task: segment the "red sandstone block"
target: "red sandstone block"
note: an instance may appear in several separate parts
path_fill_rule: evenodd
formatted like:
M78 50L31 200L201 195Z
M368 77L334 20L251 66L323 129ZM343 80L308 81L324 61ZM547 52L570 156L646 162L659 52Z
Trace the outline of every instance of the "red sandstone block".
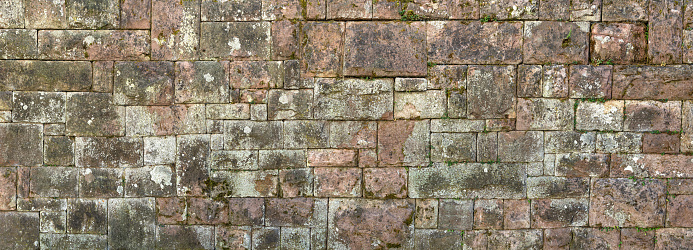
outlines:
M405 198L407 195L407 172L405 168L367 168L363 170L364 180L364 196L367 198Z

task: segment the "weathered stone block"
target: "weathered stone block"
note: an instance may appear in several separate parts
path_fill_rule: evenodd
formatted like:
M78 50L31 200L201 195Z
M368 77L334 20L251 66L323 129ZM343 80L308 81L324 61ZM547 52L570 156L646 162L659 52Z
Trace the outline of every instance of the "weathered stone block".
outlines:
M553 228L573 226L586 226L588 221L588 212L589 202L587 198L579 199L568 198L564 199L545 199L533 200L532 205L532 225L538 228Z
M120 62L115 64L115 68L116 72L114 82L114 100L117 105L169 105L173 103L174 99L173 89L174 67L173 63L169 62Z
M598 154L576 153L572 153L570 154L560 154L556 156L555 173L557 176L578 177L608 177L609 169L610 158L608 154Z
M143 136L151 135L160 136L169 135L192 134L205 133L206 129L205 114L205 106L200 104L194 105L151 106L130 106L126 108L126 130L128 136Z
M473 133L431 133L431 161L436 162L444 162L448 163L457 162L472 162L476 161L477 147L477 136Z
M227 62L215 62L197 61L195 62L177 62L175 66L176 71L175 92L175 103L229 103L229 84Z
M163 0L161 1L152 1L151 40L151 51L153 60L193 60L198 58L200 42L200 0L181 1L169 0Z
M499 160L503 162L539 162L543 160L544 146L544 137L543 132L537 131L528 131L524 132L520 131L513 131L511 132L504 132L498 133L498 152Z
M4 221L0 225L0 247L8 249L36 249L39 241L39 230L40 224L39 217L39 213L23 212L0 212L0 220Z
M527 179L527 197L531 199L544 199L548 198L552 199L559 198L574 198L589 197L590 178L571 178L547 176L543 176L541 177L531 177Z
M284 148L292 149L303 148L328 148L329 127L327 121L322 121L302 120L300 121L285 121L283 133L284 135Z
M391 121L389 122L379 122L378 139L378 159L382 165L390 165L421 166L429 163L429 155L430 149L428 143L430 135L429 121Z
M446 98L444 91L431 90L431 91L408 93L396 92L394 98L394 119L416 119L439 118L445 114Z
M568 82L569 80L567 70L568 72L568 67L561 65L548 65L543 67L543 73L541 81L542 83L542 96L547 97L564 98L568 97L568 89L569 85Z
M342 74L342 59L344 51L344 33L345 27L344 23L334 22L306 22L301 29L301 42L300 49L301 51L300 60L301 72L307 77L334 77Z
M69 167L35 167L30 170L31 179L29 180L30 190L29 197L78 197L78 179L79 171L77 168Z
M223 120L244 120L249 119L251 115L250 106L249 104L241 103L235 104L206 104L206 119Z
M615 131L619 131L623 129L624 111L624 101L612 100L601 103L602 102L580 102L576 110L576 129L581 130Z
M156 198L157 219L158 223L163 224L174 224L183 223L188 219L187 212L187 208L186 199L183 197L173 197L169 198Z
M189 249L214 249L215 243L214 226L195 226L173 225L166 225L158 228L157 246L161 248L167 248L171 247Z
M38 53L38 48L36 43L37 37L37 30L17 29L0 29L0 59L35 59Z
M629 0L625 1L613 0L603 0L602 21L648 21L648 11L649 7L648 5L648 1L644 0Z
M177 193L180 196L198 196L206 193L210 187L206 186L209 176L209 170L208 159L210 152L210 139L209 135L182 135L177 137L176 169Z
M570 21L600 21L602 16L602 0L571 0Z
M590 132L583 133L571 131L553 131L549 132L545 132L545 153L560 153L583 152L585 153L594 152L595 149L596 133Z
M592 194L590 204L590 226L594 226L611 227L615 226L622 227L652 227L663 226L664 222L665 192L665 184L659 180L654 180L643 183L639 183L633 180L627 179L595 179L592 184Z
M115 168L87 168L80 170L79 177L79 197L96 197L101 198L122 197L124 193L123 183L123 169Z
M637 154L613 154L613 156L610 173L612 177L619 177L623 178L632 176L640 178L688 178L693 176L693 172L691 168L693 165L693 157L686 155Z
M156 243L156 211L154 198L129 198L125 199L108 199L108 246L115 248L154 248Z
M597 23L592 27L590 52L592 62L611 62L619 64L628 64L645 63L647 60L647 50L646 25L635 23Z
M387 199L394 198L405 198L407 195L407 170L404 168L367 168L363 170L364 180L364 197L369 198L383 198Z
M149 32L142 30L97 30L93 31L79 30L42 30L38 32L38 44L39 54L42 59L63 60L148 60L150 52Z
M679 153L680 145L680 135L676 134L665 134L667 133L659 134L655 134L645 133L643 135L642 146L642 153L656 153L665 154L663 153L674 154Z
M124 193L125 197L162 197L176 195L176 177L175 172L172 167L165 165L158 165L156 166L150 166L139 168L128 168L124 170Z
M3 142L0 146L0 165L5 166L38 166L44 163L42 155L43 147L43 139L42 126L38 125L24 124L18 124L0 123L0 138L2 138Z
M270 90L268 96L268 120L274 120L299 119L309 119L313 117L313 90L309 89L304 89L300 90Z
M283 77L284 70L281 61L236 61L230 63L229 70L231 74L230 79L231 86L236 89L257 89L278 88L282 88L284 75Z
M152 5L151 0L121 0L120 3L120 28L125 29L150 29L151 23L151 9Z
M543 69L541 65L518 65L518 86L517 97L542 97L543 95L542 83L541 82L543 73Z
M229 22L232 21L259 21L262 17L262 1L247 0L233 1L224 1L202 0L201 7L201 21Z
M391 119L393 115L393 81L390 79L376 79L372 80L352 79L332 79L324 78L317 81L314 92L315 97L314 115L316 119L341 120L366 120Z
M641 132L646 131L681 131L681 111L682 103L678 101L665 102L655 101L626 101L625 111L624 130Z
M209 163L211 169L216 170L258 170L258 153L255 151L246 150L240 151L212 151L210 157Z
M75 145L76 166L81 168L122 167L130 167L141 166L143 161L142 156L143 143L140 138L126 137L77 137L75 140Z
M680 246L689 245L693 244L693 230L686 228L663 228L656 231L655 233L657 240L655 243L655 249L665 249L670 246Z
M119 107L114 105L112 94L102 93L68 93L66 104L66 134L72 136L123 136L125 133L125 107Z
M107 200L103 199L70 199L68 206L67 229L67 233L107 234L107 229L108 216L107 211Z
M530 20L538 18L539 8L539 1L533 0L480 0L480 16L486 18L490 18L503 20L512 19L525 19Z
M300 168L302 169L297 169L279 170L279 181L280 185L279 194L280 197L301 197L312 196L314 192L313 187L314 177L312 169L308 168Z
M450 132L455 133L478 132L484 131L485 121L481 120L454 119L453 119L431 119L431 132Z
M638 133L622 132L617 133L601 133L597 134L597 143L596 148L598 153L638 153L642 152L642 134Z
M0 91L0 110L12 110L13 108L13 92L11 91Z
M351 76L425 76L427 71L426 63L426 43L425 24L418 22L409 23L395 22L350 22L346 24L344 66L344 74Z
M493 164L480 164L476 163L460 164L456 164L449 166L435 162L432 167L410 169L408 185L409 197L414 198L488 198L518 199L525 197L526 188L525 184L526 180L525 164L513 164L509 163Z
M97 61L92 63L93 71L93 78L92 91L97 92L112 93L113 89L114 63L113 61Z
M271 43L270 22L206 22L201 24L201 35L200 39L201 55L202 59L223 59L246 60L267 60L270 56L270 47Z
M176 151L176 138L173 136L168 136L164 137L143 137L144 147L144 165L154 165L171 164L175 163Z
M543 240L542 234L542 230L532 229L527 229L525 230L508 230L492 231L488 238L488 249L541 249Z
M474 200L474 229L502 229L503 227L504 214L503 213L503 200L489 200L486 199L482 200Z
M449 21L431 21L427 25L428 60L435 63L448 64L519 64L522 60L522 50L521 46L522 22L491 22L487 23L475 22L466 23ZM493 40L483 39L485 37L493 37Z
M44 247L47 249L66 249L70 248L87 249L107 249L107 235L75 234L40 234L40 246Z
M571 0L546 0L540 2L538 9L538 16L540 20L570 20L570 14L569 9L570 11L572 6L571 4Z
M343 168L319 167L314 169L315 181L315 188L314 192L316 197L362 197L362 176L361 169L357 168Z
M573 112L574 100L544 99L531 99L519 98L517 104L517 111L516 130L566 130L574 127L572 122L574 116Z
M264 225L264 200L261 198L230 198L229 201L229 223L232 225L258 225L256 226Z
M425 91L427 90L428 80L425 78L401 78L397 77L399 78L395 78L395 83L394 87L395 91L409 92L414 91ZM439 74L437 77L441 77Z
M666 227L691 227L693 224L693 217L690 216L693 212L693 195L677 195L673 197L667 197L667 206Z
M18 206L17 203L17 183L18 185L17 176L17 172L16 168L4 167L6 168L0 168L0 210L16 210Z
M311 198L302 198L280 199L271 198L266 200L265 205L265 225L270 226L295 227L306 226L311 226L314 210L314 200Z
M515 118L515 112L516 72L514 66L470 66L468 73L467 92L468 100L467 104L468 110L468 117L472 119L503 118Z
M189 224L224 224L228 222L228 216L229 214L227 201L224 199L214 199L214 200L206 198L191 198L193 197L187 199L188 209L187 215L189 216L188 221Z
M376 148L377 122L357 121L331 121L329 124L329 143L331 148Z
M612 84L611 80L612 76L612 66L602 65L603 66L580 65L570 66L570 98L601 98L610 99L612 94L611 93Z
M11 0L9 1L5 1L0 4L0 13L3 13L0 16L0 28L24 28L24 5L23 1L19 0Z
M319 149L317 150L312 150L308 151L308 157L307 161L309 166L322 167L329 167L352 166L357 166L357 153L355 150L341 149Z
M120 1L112 0L94 2L86 0L70 0L65 2L66 6L67 18L70 28L85 29L96 29L112 28L119 27Z
M65 233L65 229L66 227L65 223L66 219L66 214L64 211L56 212L41 211L40 214L41 219L40 220L40 229L41 233Z
M524 57L523 63L532 64L552 63L567 64L575 62L582 64L587 64L588 60L589 40L589 23L585 22L573 22L539 21L525 22L524 31L523 53Z
M656 232L648 232L644 230L639 230L636 228L624 228L620 230L621 236L620 240L621 244L621 247L625 248L636 249L638 248L643 249L654 249L655 238Z
M640 66L620 65L614 67L613 86L612 98L617 99L657 99L680 100L693 98L693 75L689 74L693 70L693 66L689 65L659 66Z
M504 200L503 204L504 206L503 210L504 218L503 224L505 229L521 229L530 227L530 207L531 203L527 200Z
M280 227L262 227L264 228L257 229L252 231L252 249L280 249Z
M13 99L13 121L18 122L52 123L56 123L65 122L65 93L41 92L14 92Z
M417 229L422 228L438 228L438 217L439 203L438 199L416 199L416 205L415 226Z
M214 197L275 197L278 193L278 170L263 170L259 171L213 171L211 174L211 195Z
M365 0L351 0L347 1L341 0L327 0L327 19L347 20L356 19L370 19L372 15L372 10L373 6L376 2Z
M682 50L683 46L682 39L682 32L684 27L683 22L683 3L678 1L658 0L653 0L648 2L649 6L648 32L648 58L650 63L655 64L680 64L682 61Z
M271 122L245 121L226 121L224 126L225 144L225 149L259 149L282 148L283 142L283 125L281 121Z
M28 61L2 60L0 63L0 90L40 91L88 91L91 89L92 77L92 67L90 62L43 61Z
M215 227L216 241L216 248L228 248L235 247L241 249L251 249L251 227L221 226Z
M329 206L329 221L335 222L329 224L328 233L328 248L347 248L360 249L373 247L372 243L377 242L378 246L383 247L389 246L393 247L412 248L412 243L414 228L413 222L414 210L414 202L411 200L373 200L351 199L331 199Z

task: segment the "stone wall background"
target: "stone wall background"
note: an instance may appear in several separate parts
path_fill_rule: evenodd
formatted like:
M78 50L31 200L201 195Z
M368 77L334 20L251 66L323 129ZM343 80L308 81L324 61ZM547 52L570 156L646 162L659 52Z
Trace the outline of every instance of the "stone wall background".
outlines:
M385 249L683 249L693 245L693 17L693 1L643 0L0 0L0 227L0 249Z

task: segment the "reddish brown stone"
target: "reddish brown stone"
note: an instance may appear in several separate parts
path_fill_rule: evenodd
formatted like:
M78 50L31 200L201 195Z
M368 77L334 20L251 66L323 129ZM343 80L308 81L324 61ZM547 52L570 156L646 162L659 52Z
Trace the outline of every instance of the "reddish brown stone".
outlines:
M378 157L377 152L376 150L370 149L362 149L360 150L359 151L359 157L358 155L359 163L359 167L362 168L371 167L377 167L379 162L377 158Z
M343 166L347 167L352 166L356 166L357 162L357 153L355 150L339 149L320 149L316 150L312 150L308 151L308 165L316 167L332 167Z
M0 138L2 138L3 143L0 144L0 166L38 166L44 163L42 155L43 147L42 139L43 135L42 126L39 125L0 123Z
M229 222L229 211L228 202L223 199L219 201L206 198L191 198L193 197L187 199L187 216L189 224L224 224Z
M263 104L267 103L267 96L268 90L264 89L242 89L240 92L240 102L245 103L256 104L261 103L259 104Z
M327 19L347 20L354 19L370 19L371 17L373 5L374 1L370 0L327 0Z
M271 24L268 22L202 22L200 28L200 55L202 59L209 60L229 59L230 60L267 60L270 58L271 42Z
M544 230L544 237L543 248L546 249L558 250L559 249L569 249L572 236L571 228L552 228Z
M121 0L120 5L121 9L120 16L120 28L125 29L149 29L151 22L151 0Z
M682 46L683 54L683 63L687 63L688 64L693 63L693 23L689 23L686 29L683 30L683 42ZM693 3L691 7L686 8L693 10ZM693 16L693 12L691 15Z
M468 117L474 119L503 118L515 118L515 100L516 84L515 80L516 72L514 66L469 66L468 73L467 93L468 99L467 101Z
M659 180L655 180L643 182L638 182L628 179L596 179L592 185L591 198L589 212L590 226L605 227L652 227L663 226L664 222L665 192L665 183Z
M589 23L583 22L577 22L575 23L569 22L541 21L525 22L524 29L524 35L523 52L524 58L523 63L530 64L556 63L567 64L576 62L582 64L587 64L588 60L589 40Z
M448 229L471 230L473 227L473 200L441 199L439 203L438 228L443 229Z
M382 165L397 165L418 166L422 165L428 162L428 153L430 149L425 141L429 141L430 131L428 122L414 121L409 121L399 120L401 121L379 122L378 137L378 159Z
M229 201L229 222L231 225L242 226L259 226L264 225L264 200L261 198L230 198Z
M262 0L262 14L264 20L272 20L295 19L302 19L305 14L302 3L306 3L298 0Z
M18 185L17 176L17 169L10 167L4 167L0 169L0 210L16 210L17 204L17 183Z
M313 181L314 177L311 168L304 168L302 169L296 169L280 170L279 174L280 192L280 197L297 197L312 196L313 192Z
M185 198L181 197L171 197L169 198L156 198L157 217L157 221L161 224L176 224L185 222L187 218L187 204Z
M588 202L587 198L581 199L566 198L568 199L542 199L532 200L532 227L541 228L555 228L573 226L586 226L588 221Z
M475 22L465 23L454 21L434 21L427 23L428 60L436 63L445 64L516 64L522 62L522 50L521 46L522 22L491 22L487 23ZM493 39L484 39L489 37L493 37Z
M612 98L617 99L667 99L672 100L693 99L693 74L689 73L693 71L693 65L661 66L633 66L623 65L614 67L613 86Z
M609 173L609 168L610 158L609 154L599 154L577 153L573 153L569 154L562 154L557 156L556 159L555 171L557 176L576 177L607 177Z
M67 30L44 30L39 32L38 37L39 51L40 57L44 59L63 60L148 60L150 47L149 44L149 33L145 31L127 31L109 30L89 31Z
M666 134L664 133L660 134L656 134L645 133L643 136L643 153L678 153L680 148L680 135L676 134Z
M544 148L543 147L543 132L533 131L510 131L512 132L498 133L498 152L499 160L503 162L534 162L543 161Z
M480 16L491 19L507 20L508 19L523 19L530 20L537 19L539 11L539 1L531 0L480 0Z
M307 77L334 77L341 74L342 70L343 38L345 27L344 23L334 22L335 23L319 22L306 22L301 29L301 61L300 65L302 74Z
M683 7L683 3L679 1L663 0L649 0L648 45L648 58L651 64L680 64L682 61L682 53Z
M600 66L582 65L570 66L570 98L602 98L609 99L611 98L612 78L612 66L604 65Z
M535 230L502 230L494 231L496 230L489 231L488 240L488 249L498 250L503 249L541 249L541 245L543 241L542 236L542 230L533 229Z
M666 227L693 227L693 195L676 195L667 197L667 206Z
M299 52L299 31L299 24L291 21L278 21L272 23L271 29L272 39L272 59L278 60L295 59L299 59L301 54Z
M573 6L570 0L543 0L539 5L538 15L540 20L570 20L570 9L571 11Z
M518 86L517 97L542 97L542 87L541 83L543 70L541 65L519 65L518 72Z
M655 231L656 236L655 249L675 249L679 246L689 246L693 245L693 230L689 228L661 228Z
M504 229L521 229L530 227L530 208L531 202L528 200L504 200L503 205L503 211L504 219L503 221Z
M363 173L364 177L364 196L367 198L384 198L388 199L393 198L405 198L407 195L407 172L405 168L365 168Z
M439 204L437 199L416 199L416 209L415 224L416 228L437 228L438 224L438 204Z
M279 199L271 198L266 200L265 225L268 226L296 227L303 226L310 226L313 217L314 207L313 208L314 203L312 198L301 198Z
M643 24L633 23L597 23L592 27L591 42L591 58L592 62L612 62L618 64L632 64L643 63L647 61L647 52L646 28Z
M151 51L153 60L189 60L198 58L198 49L200 38L200 4L199 0L181 1L177 0L152 1L151 41Z
M216 237L216 247L222 249L245 250L251 249L251 228L249 227L219 226L215 227Z
M504 210L503 200L497 199L499 200L475 200L474 207L474 229L503 229L504 215Z
M427 71L426 63L426 37L424 24L419 22L408 23L396 22L350 22L346 25L344 65L344 74L352 76L425 76Z
M672 179L668 181L668 187L667 187L669 194L693 194L693 179Z
M693 178L693 157L685 155L672 155L650 154L612 154L611 177L621 177L623 178L633 176L640 178L646 177L669 178Z
M122 197L124 193L123 169L113 168L86 168L79 173L79 197L88 197L111 198Z
M210 187L206 186L209 176L209 167L207 163L210 152L210 135L181 135L176 138L177 143L176 166L177 194L181 196L185 195L198 196L207 192Z
M640 132L645 131L681 131L681 102L636 101L626 101L625 113L626 117L624 123L624 130L629 131L636 131Z
M67 14L65 3L65 1L39 0L33 1L25 1L24 12L25 28L39 28L56 29L67 28Z
M604 21L648 21L648 10L649 8L647 0L603 0L602 19Z
M376 200L354 199L331 199L329 206L329 230L328 247L331 249L347 248L352 249L391 248L395 247L408 248L412 248L411 241L413 235L414 203L412 200Z
M314 192L316 197L361 197L361 185L362 179L361 169L357 168L337 168L328 167L324 168L314 168L315 182L315 188Z
M251 61L246 62L241 61L231 62L228 70L231 73L230 82L233 88L246 89L254 89L281 88L283 85L283 71L281 62Z
M624 228L620 230L621 236L621 249L654 249L654 238L656 233L653 231L648 232L638 228Z

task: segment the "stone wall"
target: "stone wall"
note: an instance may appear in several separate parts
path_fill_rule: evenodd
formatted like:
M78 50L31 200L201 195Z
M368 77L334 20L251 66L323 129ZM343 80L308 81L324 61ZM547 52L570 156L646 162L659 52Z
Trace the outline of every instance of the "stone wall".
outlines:
M693 245L693 61L693 0L111 0L0 0L0 249L502 249L684 249Z

